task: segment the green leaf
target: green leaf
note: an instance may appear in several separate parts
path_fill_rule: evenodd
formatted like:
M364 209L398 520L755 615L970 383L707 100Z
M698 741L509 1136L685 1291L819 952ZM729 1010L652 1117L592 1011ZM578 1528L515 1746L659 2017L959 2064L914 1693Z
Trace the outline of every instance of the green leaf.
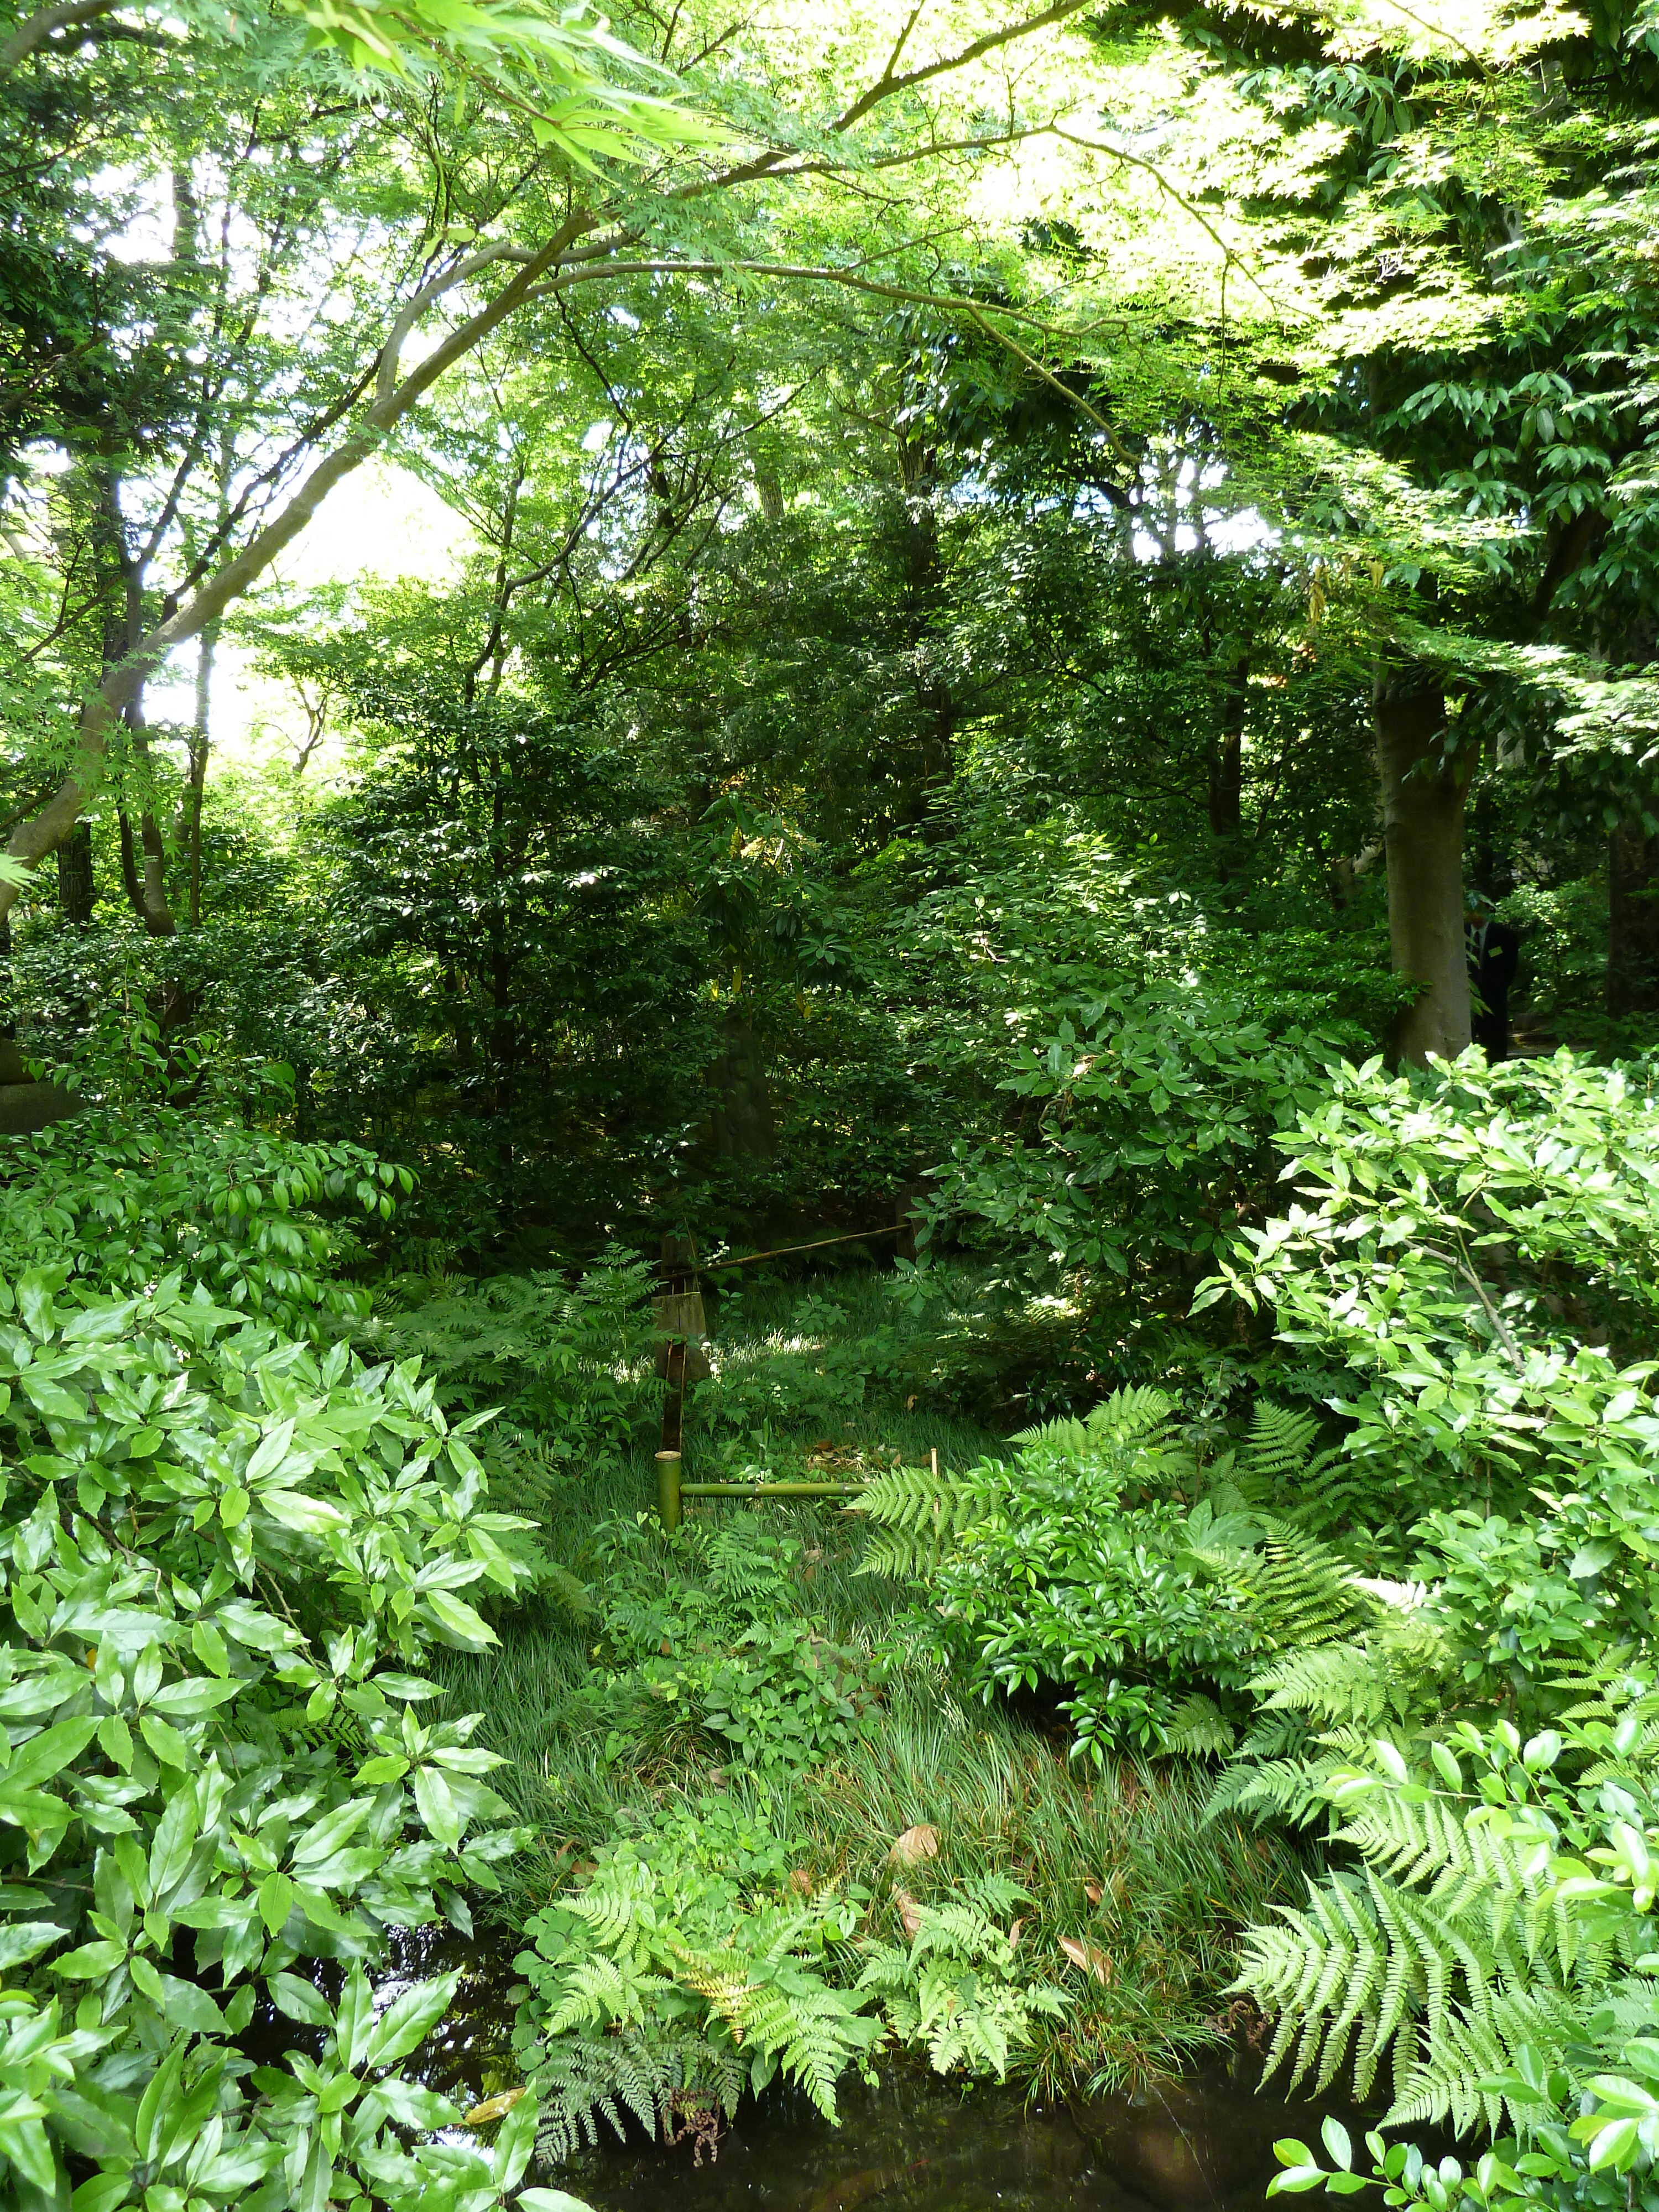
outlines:
M456 1805L448 1785L441 1771L427 1765L416 1771L414 1780L414 1793L419 1814L432 1835L448 1850L457 1847L465 1826L465 1817Z
M195 1764L195 1758L186 1740L165 1720L147 1711L140 1716L140 1732L145 1741L164 1765L187 1772Z
M258 1503L273 1519L302 1534L322 1535L345 1526L349 1516L330 1501L291 1490L271 1489L258 1492Z
M328 1858L346 1844L374 1810L374 1801L365 1796L347 1801L295 1839L291 1855L295 1871L300 1872Z
M101 1939L87 1943L51 1961L51 1971L70 1979L88 1979L107 1976L126 1959L125 1946L117 1942Z
M461 1978L459 1970L414 1986L396 1999L379 2020L368 2041L362 2063L369 2067L392 2066L415 2050L452 2006Z
M70 1930L52 1922L9 1922L0 1923L0 1973L6 1973L33 1959L53 1943L64 1940Z
M266 1876L261 1883L258 1893L258 1908L262 1920L270 1935L276 1936L287 1922L294 1900L294 1886L289 1875L276 1870Z
M131 2185L129 2176L117 2172L105 2172L92 2177L76 2189L70 2200L71 2212L109 2212L128 2201Z
M269 1977L267 1985L276 2008L289 2017L307 2025L327 2027L332 2027L332 2013L320 1992L312 1984L285 1971Z
M1622 2118L1598 2130L1589 2145L1589 2162L1592 2172L1600 2172L1610 2166L1620 2169L1632 2160L1640 2146L1640 2121L1634 2118Z
M161 2008L169 2025L192 2034L220 2036L226 2033L226 2024L219 2006L204 1988L167 1973L159 1974Z
M237 1696L246 1685L236 1679L212 1680L203 1678L188 1678L158 1689L149 1701L151 1707L176 1717L194 1718L218 1708Z
M281 1466L289 1453L295 1431L295 1420L289 1419L278 1422L264 1436L250 1458L244 1476L245 1486L251 1488L261 1483Z
M385 2108L391 2118L401 2127L430 2132L457 2124L462 2117L459 2107L449 2099L434 2091L409 2082L396 2075L376 2083L372 2094Z
M442 1693L441 1686L426 1679L400 1673L379 1673L371 1677L371 1686L389 1697L407 1702L422 1701Z
M46 1729L15 1751L9 1765L0 1774L0 1784L8 1791L33 1789L51 1779L81 1756L99 1727L96 1718L86 1717L61 1722Z
M474 1608L447 1590L433 1589L423 1594L422 1602L437 1623L447 1639L469 1650L481 1650L499 1641L494 1632Z

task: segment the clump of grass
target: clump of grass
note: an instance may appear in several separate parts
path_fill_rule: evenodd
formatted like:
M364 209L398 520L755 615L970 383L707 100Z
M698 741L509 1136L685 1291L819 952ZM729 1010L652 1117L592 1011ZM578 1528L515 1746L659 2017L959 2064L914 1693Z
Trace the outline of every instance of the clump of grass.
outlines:
M787 1802L787 1826L810 1841L813 1878L870 1887L896 1933L904 1898L923 1905L991 1867L1013 1876L1032 1899L1021 1915L1020 1951L1035 1978L1054 1979L1072 1992L1073 2006L1021 2055L1022 2068L1037 2094L1118 2090L1181 2069L1225 2039L1215 2019L1237 1930L1300 1891L1298 1856L1284 1840L1202 1820L1208 1778L1181 1767L1121 1762L1102 1771L1079 1770L1048 1737L1006 1711L961 1705L945 1683L915 1668L886 1703L878 1731L835 1767L799 1781ZM896 1838L922 1824L938 1832L938 1854L896 1869L890 1855Z

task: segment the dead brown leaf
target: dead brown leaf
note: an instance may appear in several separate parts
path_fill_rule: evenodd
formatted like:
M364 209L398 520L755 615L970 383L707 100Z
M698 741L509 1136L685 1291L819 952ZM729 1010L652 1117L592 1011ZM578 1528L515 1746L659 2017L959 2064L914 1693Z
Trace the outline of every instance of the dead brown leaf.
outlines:
M903 1890L896 1888L893 1893L893 1900L899 1911L902 1923L906 1936L914 1938L920 1929L921 1923L921 1909L915 1899Z
M1063 1953L1071 1963L1091 1974L1102 1984L1109 1983L1113 1978L1110 1963L1101 1953L1085 1942L1073 1937L1062 1936L1059 1941Z
M923 1823L911 1826L896 1839L890 1850L890 1861L902 1865L915 1865L938 1855L940 1840L939 1829L931 1824Z

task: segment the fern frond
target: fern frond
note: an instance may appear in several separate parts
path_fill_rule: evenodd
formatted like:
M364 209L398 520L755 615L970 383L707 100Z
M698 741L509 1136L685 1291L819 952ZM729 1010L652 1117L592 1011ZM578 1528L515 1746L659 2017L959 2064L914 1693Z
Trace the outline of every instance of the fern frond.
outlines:
M1194 1757L1228 1753L1235 1747L1235 1731L1212 1700L1197 1692L1183 1698L1172 1713L1166 1734L1167 1748L1175 1753Z
M638 2026L645 2020L651 1997L672 1987L667 1978L641 1972L631 1958L596 1953L577 1963L570 1971L566 1995L545 2025L549 2036L556 2037L574 2029L596 2029L615 2025Z
M1203 1813L1206 1822L1230 1812L1246 1812L1264 1821L1281 1821L1303 1828L1329 1814L1330 1806L1322 1785L1338 1761L1310 1762L1299 1758L1285 1758L1230 1764L1219 1772Z
M1291 1651L1254 1676L1249 1686L1270 1712L1291 1711L1309 1716L1315 1723L1327 1725L1339 1721L1363 1724L1380 1720L1389 1707L1386 1670L1364 1644L1342 1643Z
M1063 1418L1031 1426L1016 1433L1011 1440L1018 1446L1049 1445L1079 1451L1149 1444L1160 1438L1173 1413L1173 1400L1153 1386L1121 1387L1096 1406L1084 1420Z
M527 2078L540 2103L536 2151L541 2165L553 2167L599 2142L601 2121L623 2141L629 2118L665 2143L672 2137L675 2107L684 2099L733 2117L748 2081L748 2066L732 2050L719 2048L690 2031L666 2029L660 2023L647 2031L627 2030L619 2035L563 2037L541 2051Z
M1292 1522L1279 1516L1263 1516L1262 1524L1267 1538L1264 1565L1252 1578L1252 1593L1265 1638L1283 1646L1306 1645L1354 1638L1377 1621L1381 1601L1358 1587L1352 1563L1337 1550L1309 1536Z
M929 1571L957 1539L986 1511L994 1493L997 1468L988 1465L957 1475L925 1465L896 1467L881 1472L848 1503L848 1510L868 1516L883 1532L870 1541L858 1571L901 1577Z
M550 1564L541 1569L541 1585L568 1620L576 1624L586 1624L596 1618L598 1611L593 1597L586 1587L577 1577L561 1566Z
M1060 1416L1012 1433L1010 1442L1024 1449L1034 1447L1081 1453L1088 1451L1091 1441L1088 1426L1084 1419L1075 1417Z
M1250 1433L1236 1455L1234 1480L1249 1504L1260 1505L1275 1502L1285 1489L1304 1474L1319 1428L1316 1420L1309 1414L1258 1399L1254 1408Z

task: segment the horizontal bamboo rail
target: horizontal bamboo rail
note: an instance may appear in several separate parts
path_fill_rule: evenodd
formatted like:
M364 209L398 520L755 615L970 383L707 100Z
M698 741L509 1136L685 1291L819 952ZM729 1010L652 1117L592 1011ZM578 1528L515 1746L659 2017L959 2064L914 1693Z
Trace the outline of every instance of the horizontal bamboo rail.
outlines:
M768 1497L842 1497L854 1494L866 1486L860 1482L759 1481L684 1482L682 1478L683 1455L673 1451L659 1451L656 1455L659 1516L666 1529L679 1528L683 1520L682 1500L688 1497L725 1497L752 1498Z

